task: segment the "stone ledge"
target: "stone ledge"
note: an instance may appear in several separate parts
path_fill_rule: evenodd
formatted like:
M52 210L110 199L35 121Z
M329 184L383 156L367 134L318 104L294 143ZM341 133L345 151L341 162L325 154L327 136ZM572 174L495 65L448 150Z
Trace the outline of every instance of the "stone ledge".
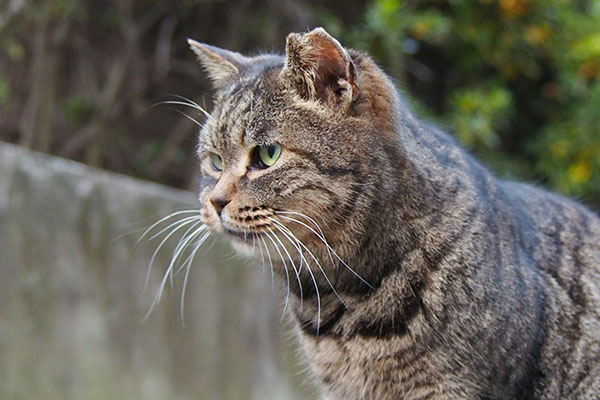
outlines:
M171 241L158 255L151 273L149 288L144 285L148 264L158 242L135 244L143 229L174 210L197 207L195 194L95 169L73 162L0 143L0 398L89 399L293 399L315 397L311 388L298 389L299 367L291 353L289 331L281 329L281 316L269 275L262 274L259 268L244 266L241 260L231 261L231 251L216 238L210 250L199 255L191 271L185 299L184 326L179 314L182 274L175 276L173 289L167 288L164 299L146 321L142 319L151 303L174 246Z

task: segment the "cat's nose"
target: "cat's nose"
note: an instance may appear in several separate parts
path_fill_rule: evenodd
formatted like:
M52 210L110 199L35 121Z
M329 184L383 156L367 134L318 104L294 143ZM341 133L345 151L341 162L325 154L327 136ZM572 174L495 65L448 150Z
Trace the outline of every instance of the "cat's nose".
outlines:
M218 215L221 216L221 213L223 209L230 201L230 200L224 197L219 196L211 199L210 201L213 205Z

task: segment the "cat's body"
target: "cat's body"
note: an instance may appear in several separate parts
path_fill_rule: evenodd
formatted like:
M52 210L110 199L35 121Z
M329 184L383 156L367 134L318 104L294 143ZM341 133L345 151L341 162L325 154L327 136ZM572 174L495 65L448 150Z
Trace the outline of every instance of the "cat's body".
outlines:
M591 399L600 397L600 219L589 210L569 200L526 185L497 180L443 133L416 120L399 100L393 85L366 55L343 48L322 29L304 35L289 35L285 57L267 55L253 58L190 42L217 86L216 108L201 132L199 151L203 167L201 195L203 220L211 230L228 233L237 248L274 267L289 291L289 307L310 366L328 399Z

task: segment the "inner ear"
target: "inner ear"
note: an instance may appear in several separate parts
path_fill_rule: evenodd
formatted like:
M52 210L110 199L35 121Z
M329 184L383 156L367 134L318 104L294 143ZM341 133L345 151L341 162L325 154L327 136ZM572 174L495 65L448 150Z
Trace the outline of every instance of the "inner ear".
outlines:
M339 94L345 88L343 83L347 82L352 85L352 90L355 90L354 77L354 64L345 50L333 46L325 39L318 37L319 42L316 48L319 48L318 54L318 58L314 66L316 83L315 81L317 96L323 101L326 95L325 90L330 88Z
M286 62L282 72L285 77L299 94L306 99L317 99L324 103L340 102L349 103L356 99L358 95L358 88L356 84L356 71L354 63L348 53L334 37L330 36L323 28L317 28L306 34L291 34L287 36L286 51Z

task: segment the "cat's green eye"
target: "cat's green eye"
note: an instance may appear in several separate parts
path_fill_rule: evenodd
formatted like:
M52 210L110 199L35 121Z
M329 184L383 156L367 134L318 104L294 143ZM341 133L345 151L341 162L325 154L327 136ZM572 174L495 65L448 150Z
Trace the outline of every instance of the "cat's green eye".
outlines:
M274 165L280 156L282 151L282 146L278 144L274 143L275 144L264 145L258 146L258 159L262 165L263 164L265 168Z
M210 152L212 153L209 153L209 162L211 167L214 171L219 172L223 170L223 163L222 159L218 154L214 153Z

